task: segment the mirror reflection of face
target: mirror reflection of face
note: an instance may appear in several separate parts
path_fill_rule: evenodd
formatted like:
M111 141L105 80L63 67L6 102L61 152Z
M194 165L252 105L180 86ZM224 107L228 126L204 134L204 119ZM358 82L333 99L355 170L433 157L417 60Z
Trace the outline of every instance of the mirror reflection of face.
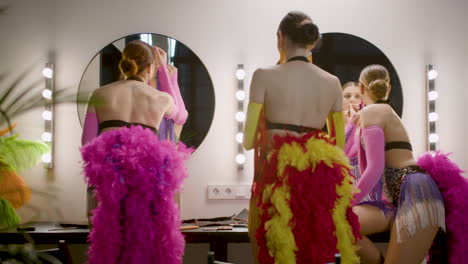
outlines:
M361 92L359 86L353 86L355 85L347 87L343 90L343 109L349 109L350 105L359 105L361 102Z

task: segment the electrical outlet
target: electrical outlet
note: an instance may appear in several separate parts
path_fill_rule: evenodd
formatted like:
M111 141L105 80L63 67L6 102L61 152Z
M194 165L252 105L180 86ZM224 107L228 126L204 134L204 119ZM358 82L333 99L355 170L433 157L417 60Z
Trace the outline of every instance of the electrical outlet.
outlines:
M208 188L208 199L223 199L223 190L222 186L216 185L209 185Z
M237 200L250 199L251 189L251 185L208 185L208 199L211 200Z
M236 198L236 194L235 187L233 186L224 186L223 190L222 188L223 194L223 198L226 199L234 199Z

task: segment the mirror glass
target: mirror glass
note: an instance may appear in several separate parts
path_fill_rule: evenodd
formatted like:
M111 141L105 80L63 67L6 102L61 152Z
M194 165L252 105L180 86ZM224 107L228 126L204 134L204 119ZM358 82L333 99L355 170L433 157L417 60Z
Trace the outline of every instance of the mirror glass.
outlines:
M350 81L359 82L359 76L361 71L367 66L373 64L378 64L382 65L389 71L390 77L391 90L389 98L389 103L401 118L403 110L403 97L401 84L397 73L393 65L384 53L378 48L367 40L350 34L340 33L325 33L321 35L321 40L312 52L313 54L313 63L330 73L338 77L342 85Z
M123 79L123 75L119 71L118 64L122 56L122 52L126 44L133 40L139 39L153 46L157 46L165 50L168 55L168 63L174 65L178 71L178 81L180 89L188 114L188 119L181 131L180 140L190 147L197 148L202 142L206 136L211 125L214 113L215 103L214 90L212 82L208 72L202 61L193 51L180 41L170 37L158 34L145 33L143 34L135 34L126 36L112 42L103 48L91 59L82 76L79 86L78 94L91 94L96 89L104 85ZM86 104L77 104L79 120L83 126L86 110Z

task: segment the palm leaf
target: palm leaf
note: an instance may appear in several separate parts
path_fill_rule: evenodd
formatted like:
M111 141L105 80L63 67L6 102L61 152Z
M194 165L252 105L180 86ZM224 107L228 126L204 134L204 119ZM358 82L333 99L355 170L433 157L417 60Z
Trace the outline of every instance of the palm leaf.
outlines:
M82 93L77 95L73 93L71 93L69 88L57 90L54 94L54 99L50 100L46 99L41 96L36 96L36 99L24 100L26 102L19 104L14 108L7 112L7 114L10 119L23 113L39 107L42 107L52 105L67 103L76 103L81 104L86 103L94 105L98 105L102 104L102 100L94 98L89 99L89 93Z
M33 167L41 161L42 155L48 153L50 150L50 148L42 142L18 139L16 135L8 138L0 138L0 161L16 171Z
M0 96L0 105L3 105L5 101L14 90L17 89L18 86L26 77L32 70L34 68L34 64L32 64L23 72L19 75L17 77L14 81Z
M46 99L42 97L41 90L37 87L44 87L39 84L44 83L44 79L40 78L27 85L21 85L29 74L30 74L37 63L34 63L20 74L14 78L14 81L6 87L0 87L0 126L4 122L8 123L8 126L11 126L11 119L30 110L54 104L71 103L76 103L81 104L85 103L94 104L94 103L99 104L100 102L93 100L89 100L89 93L85 93L77 94L69 88L62 89L58 89L54 92L52 100ZM3 83L8 76L12 74L12 72L2 72L0 75L0 83Z
M15 105L32 100L33 98L37 98L38 94L31 93L45 81L41 80L37 80L27 87L17 96L13 99L12 98L12 102L2 109L8 113ZM31 96L27 96L28 94L32 94Z

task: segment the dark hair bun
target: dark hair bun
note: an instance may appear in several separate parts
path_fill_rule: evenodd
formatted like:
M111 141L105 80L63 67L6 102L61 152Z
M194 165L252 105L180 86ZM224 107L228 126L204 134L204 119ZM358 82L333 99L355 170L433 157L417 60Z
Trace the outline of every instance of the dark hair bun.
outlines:
M384 99L387 93L387 83L385 80L381 79L377 79L372 81L371 81L368 86L369 92L370 90L373 96L375 98L373 99L380 100Z
M290 40L294 43L301 45L305 45L314 44L318 40L320 35L317 25L313 23L311 18L303 12L299 11L291 11L284 17L280 23L279 29L284 35L288 36Z
M297 35L298 39L297 43L308 44L312 44L319 39L319 30L317 26L313 23L311 22L307 22L305 23L304 23L298 27L298 33Z
M134 59L122 58L119 64L119 67L122 72L128 77L137 75L138 71L138 66Z

